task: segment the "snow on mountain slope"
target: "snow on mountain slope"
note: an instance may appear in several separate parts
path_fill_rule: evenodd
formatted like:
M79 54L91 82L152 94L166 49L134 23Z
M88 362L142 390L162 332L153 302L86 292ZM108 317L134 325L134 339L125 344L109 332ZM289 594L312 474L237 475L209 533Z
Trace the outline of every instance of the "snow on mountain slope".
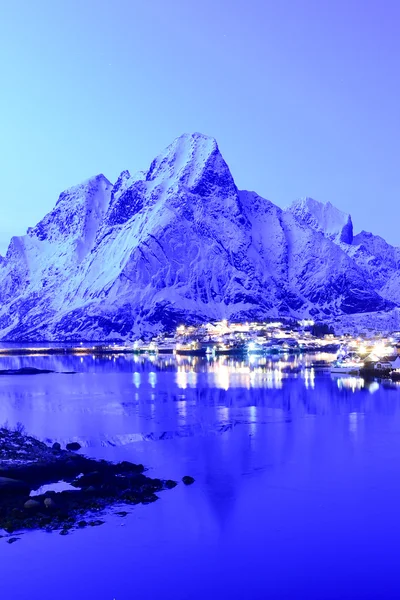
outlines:
M322 203L307 197L296 201L287 209L301 222L316 230L321 232L326 236L333 240L351 244L353 239L353 225L350 215L344 213L333 206L330 202Z
M369 286L373 288L381 297L396 304L400 303L400 248L394 247L387 243L383 238L364 231L353 236L353 227L350 215L337 210L329 203L325 204L308 198L296 202L288 209L302 225L322 232L336 243L353 261Z
M352 335L356 335L360 332L372 335L379 333L390 333L396 331L400 331L400 308L395 308L391 311L381 311L361 313L350 315L337 315L331 322L335 331L339 334L347 333Z
M2 302L0 313L0 336L6 336L9 330L24 331L24 324L26 317L33 323L40 323L62 309L64 301L63 287L69 279L74 281L80 265L93 247L97 229L103 220L110 201L112 185L102 174L61 193L55 208L35 227L28 230L27 235L12 238L4 261L0 266L0 298Z
M347 251L364 271L368 279L381 296L396 303L400 302L400 248L394 247L387 243L382 237L363 231L354 237L352 247Z
M96 340L132 338L175 327L182 322L193 323L225 318L232 320L262 319L268 316L289 315L297 317L334 318L364 312L387 311L397 304L384 298L378 293L365 265L359 266L352 240L351 219L330 205L321 205L309 199L285 211L252 192L239 191L214 139L200 134L185 134L176 140L150 164L148 171L133 174L123 170L114 186L102 175L62 193L53 211L24 236L12 239L5 260L0 263L0 338L14 340Z

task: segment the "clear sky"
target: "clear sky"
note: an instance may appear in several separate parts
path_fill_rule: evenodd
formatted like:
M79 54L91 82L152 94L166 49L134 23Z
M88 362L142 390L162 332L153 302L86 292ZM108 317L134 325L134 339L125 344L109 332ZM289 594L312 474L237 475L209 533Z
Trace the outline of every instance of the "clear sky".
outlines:
M400 2L389 0L0 0L1 93L0 98L0 165L2 170L0 236L0 249L3 253L11 235L22 234L52 208L62 190L102 171L113 182L121 170L147 168L151 160L179 134L198 131L215 137L240 189L251 189L282 206L305 194L351 212L356 230L368 229L400 245L399 211L400 191Z

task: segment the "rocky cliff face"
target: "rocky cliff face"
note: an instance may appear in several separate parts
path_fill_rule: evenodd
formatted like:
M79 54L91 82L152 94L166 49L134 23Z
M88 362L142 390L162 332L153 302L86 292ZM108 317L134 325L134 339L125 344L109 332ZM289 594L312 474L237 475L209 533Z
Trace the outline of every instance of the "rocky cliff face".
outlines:
M6 257L0 261L0 338L11 340L97 340L133 338L173 328L183 322L192 323L226 318L231 320L256 319L281 315L332 319L366 312L389 311L397 305L399 251L379 238L363 233L353 237L352 219L333 207L308 199L298 201L285 211L252 192L239 191L214 139L200 134L182 135L151 163L148 171L135 174L123 171L114 186L102 174L62 193L54 209L24 236L12 239Z
M292 204L289 210L299 222L304 224L315 230L320 232L330 239L337 242L343 242L347 244L352 244L353 238L353 226L351 216L337 209L329 202L324 204L307 197L296 201Z

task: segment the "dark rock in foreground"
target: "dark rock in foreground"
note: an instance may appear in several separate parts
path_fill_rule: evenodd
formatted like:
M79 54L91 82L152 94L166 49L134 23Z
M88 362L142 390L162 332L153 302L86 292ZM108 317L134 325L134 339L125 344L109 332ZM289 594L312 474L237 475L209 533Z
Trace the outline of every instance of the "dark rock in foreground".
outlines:
M24 503L24 509L34 511L39 510L41 507L41 503L36 500L32 498L31 498Z
M81 445L77 442L71 442L66 445L66 449L70 451L77 451L81 449Z
M125 461L116 464L101 460L90 459L70 451L51 447L19 431L10 431L0 427L0 529L4 529L7 533L29 529L60 530L61 535L65 535L72 529L100 525L104 522L96 517L103 511L112 505L131 504L148 504L158 499L157 492L175 487L176 481L156 479L145 476L143 465ZM66 481L70 489L60 492L50 491L30 497L31 490L40 491L42 485ZM186 483L193 483L192 478L185 476Z
M23 367L25 368L15 369L8 369L0 370L0 375L29 375L44 374L53 373L55 372L51 370L41 369L30 367Z
M188 476L187 475L183 477L182 480L185 485L190 485L194 483L195 481L194 477Z
M0 476L0 496L22 494L29 494L30 489L27 483L18 479L13 478L5 476Z

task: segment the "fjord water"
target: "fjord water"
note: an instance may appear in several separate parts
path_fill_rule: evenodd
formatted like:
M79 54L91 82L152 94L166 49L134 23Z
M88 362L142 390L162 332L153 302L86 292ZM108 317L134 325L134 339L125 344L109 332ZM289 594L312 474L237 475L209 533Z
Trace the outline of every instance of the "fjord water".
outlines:
M400 389L392 385L348 377L332 378L328 371L308 369L288 374L287 366L298 366L299 359L272 362L261 359L243 362L224 359L209 362L197 359L118 357L33 356L0 358L0 369L33 366L58 372L31 376L0 376L0 423L23 423L27 431L47 441L80 441L86 454L113 460L129 460L145 463L151 476L180 480L185 473L195 477L196 483L160 493L160 499L151 505L132 507L129 516L121 519L111 508L104 525L63 536L39 532L26 533L13 546L0 539L1 597L16 599L72 599L119 600L165 598L200 600L206 598L275 598L279 599L398 598L400 587L398 552L400 529Z

